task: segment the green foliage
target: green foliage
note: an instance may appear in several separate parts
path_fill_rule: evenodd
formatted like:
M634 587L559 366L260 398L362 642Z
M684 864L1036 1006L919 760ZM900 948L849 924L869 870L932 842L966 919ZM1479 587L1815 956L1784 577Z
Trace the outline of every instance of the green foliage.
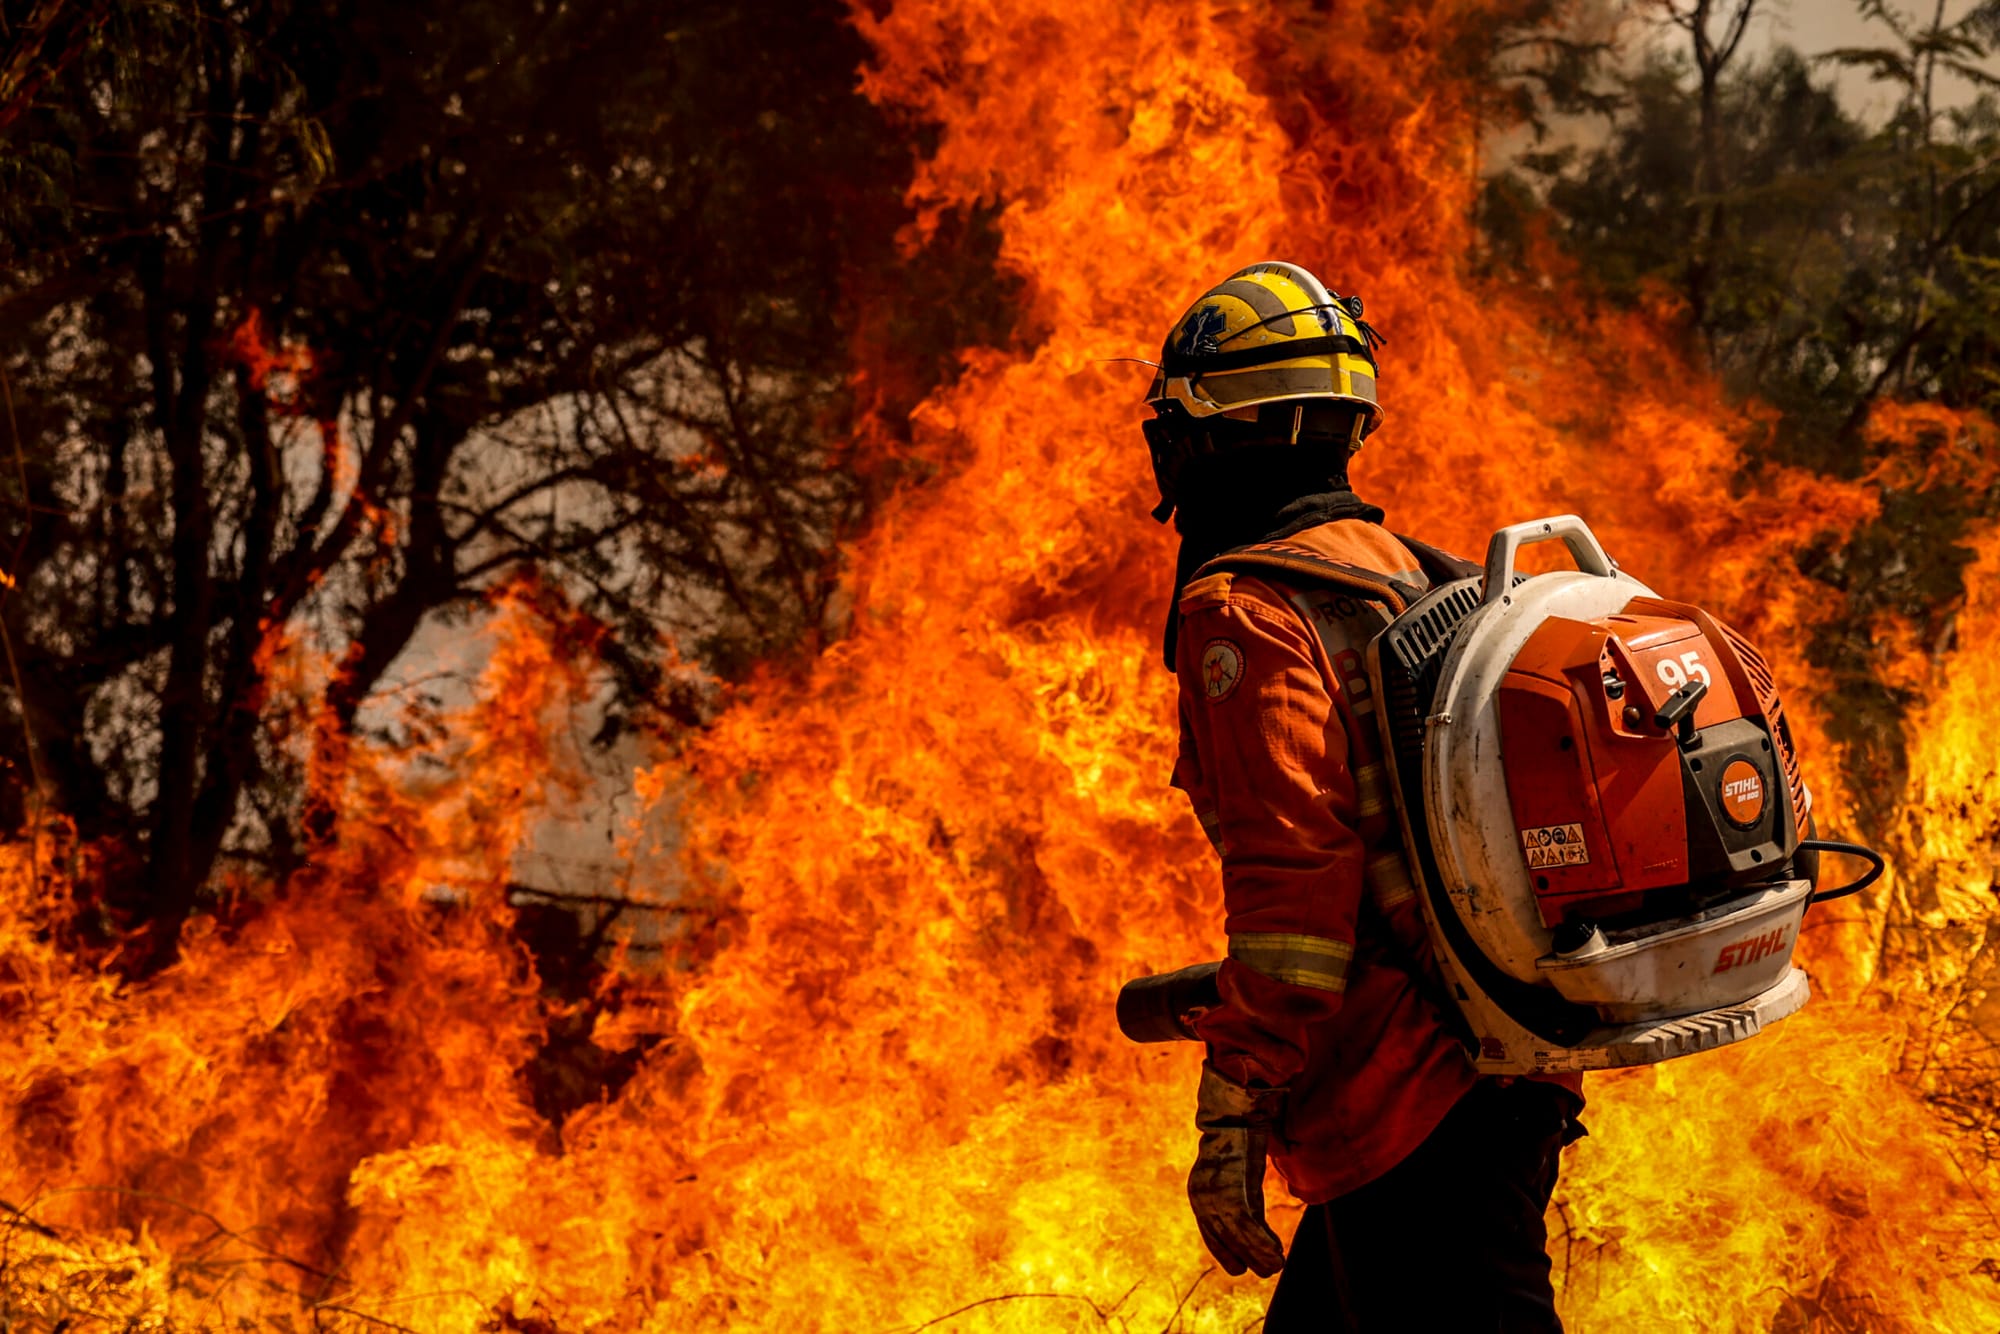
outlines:
M1871 129L1842 107L1825 78L1794 52L1782 49L1760 63L1725 73L1719 82L1714 192L1701 192L1700 88L1687 59L1654 56L1624 81L1622 106L1607 140L1585 151L1525 157L1489 184L1481 215L1501 263L1523 264L1531 227L1547 227L1609 299L1630 302L1649 289L1679 293L1690 308L1692 344L1737 395L1760 398L1781 410L1780 450L1790 459L1852 475L1867 465L1860 434L1870 407L1885 395L1936 400L1957 407L1994 407L1992 371L2000 316L1991 285L1991 263L2000 256L2000 107L1991 96L1945 113L1931 103L1936 72L1991 61L1993 5L1984 5L1939 36L1906 30L1899 45L1831 53L1830 60L1869 68L1896 82L1904 94L1888 123Z
M855 400L847 381L853 340L886 341L906 380L871 393L913 396L948 372L963 331L1007 328L985 231L962 225L915 259L897 250L915 147L855 90L863 46L839 0L471 0L438 8L385 0L0 0L0 365L15 405L25 487L0 518L15 591L0 610L20 663L22 717L0 720L0 804L19 812L32 766L54 805L132 855L118 908L170 940L221 854L293 858L313 836L285 750L270 745L260 710L268 629L308 634L339 658L324 706L345 727L424 627L476 608L498 580L533 571L609 626L602 653L620 688L615 712L697 724L703 692L662 669L663 646L723 673L828 633L838 545L870 501L866 474L834 466L860 412L897 403ZM859 326L854 294L889 288L915 262L935 298L983 286L982 300L942 301L892 329Z
M1534 271L1536 237L1547 236L1574 258L1598 299L1626 304L1663 295L1680 301L1690 358L1711 367L1732 394L1776 408L1776 432L1750 443L1753 455L1852 478L1878 467L1882 447L1867 431L1871 411L1888 400L1922 401L2000 416L2000 0L1985 0L1949 23L1928 7L1921 22L1878 0L1859 5L1884 40L1826 53L1819 66L1782 47L1756 63L1729 63L1702 35L1710 19L1744 20L1757 0L1736 0L1726 15L1711 4L1673 10L1672 22L1693 37L1686 51L1651 55L1618 80L1619 107L1604 138L1562 150L1524 155L1488 182L1480 212L1497 280ZM1811 646L1813 666L1832 692L1832 728L1881 804L1863 818L1886 816L1904 777L1900 722L1909 700L1880 684L1878 627L1885 616L1913 623L1925 642L1947 643L1970 554L1963 539L2000 511L2000 494L1974 465L1941 482L1883 484L1881 519L1842 543L1825 543L1802 554L1801 567L1828 585L1845 609ZM1866 124L1834 95L1830 69L1859 68L1897 93L1883 122ZM1940 79L1950 74L1971 82L1975 99L1949 109L1939 103Z

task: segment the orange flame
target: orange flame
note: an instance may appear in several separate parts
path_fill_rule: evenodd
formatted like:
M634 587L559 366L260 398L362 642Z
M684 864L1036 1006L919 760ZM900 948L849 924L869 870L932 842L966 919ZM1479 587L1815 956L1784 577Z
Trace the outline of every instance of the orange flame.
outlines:
M1789 555L1872 514L1869 489L1747 464L1734 445L1751 420L1687 369L1656 321L1471 282L1472 96L1451 65L1490 14L1457 0L1351 8L906 0L858 20L880 54L867 91L943 127L915 197L931 213L993 200L1041 342L1029 352L972 351L960 381L916 414L917 449L952 466L948 479L896 498L851 556L854 632L794 680L772 675L747 691L688 756L647 774L643 790L679 804L687 894L725 905L695 964L598 1021L603 1046L668 1034L618 1096L547 1132L516 1077L542 1026L527 964L504 947L498 886L557 774L562 713L586 692L576 629L526 593L508 601L477 704L414 755L354 746L315 776L345 815L338 844L241 930L201 934L172 973L125 995L51 944L64 878L9 852L0 1019L11 1045L0 1192L48 1227L14 1229L21 1301L46 1323L83 1309L204 1326L310 1308L316 1321L528 1330L1248 1329L1266 1289L1210 1271L1182 1197L1196 1053L1130 1047L1112 1031L1110 998L1125 977L1218 954L1221 907L1211 855L1165 780L1172 752L1172 682L1155 665L1169 538L1151 525L1135 426L1144 377L1107 359L1149 353L1186 300L1233 266L1278 255L1310 264L1389 333L1388 424L1356 465L1356 483L1400 524L1465 550L1501 523L1573 508L1660 591L1717 607L1786 665L1820 808L1839 820L1841 788L1800 650L1825 609ZM1900 875L1873 910L1811 938L1820 998L1768 1038L1703 1058L1593 1080L1593 1136L1572 1149L1552 1219L1562 1306L1571 1329L1990 1330L2000 1318L1985 1164L1904 1074L1912 1016L1938 1012L1857 964L1896 900L1978 935L1997 830L1980 812L1997 776L1967 743L2000 723L1976 650L1926 706ZM1928 994L1974 958L1970 934L1897 983ZM2000 601L1967 606L1960 643L2000 639ZM436 912L425 891L457 888L474 911ZM658 828L641 825L634 866L656 863Z

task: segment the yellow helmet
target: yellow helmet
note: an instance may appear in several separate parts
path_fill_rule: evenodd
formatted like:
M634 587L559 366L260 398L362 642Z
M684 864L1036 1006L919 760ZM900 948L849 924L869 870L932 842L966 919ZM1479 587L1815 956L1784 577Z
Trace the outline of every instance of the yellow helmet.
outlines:
M1171 512L1180 468L1190 454L1219 452L1241 444L1338 444L1352 452L1380 424L1375 349L1384 341L1362 317L1362 299L1330 292L1309 270L1273 260L1242 268L1196 300L1170 330L1147 401L1157 415L1145 426L1162 495L1161 517Z

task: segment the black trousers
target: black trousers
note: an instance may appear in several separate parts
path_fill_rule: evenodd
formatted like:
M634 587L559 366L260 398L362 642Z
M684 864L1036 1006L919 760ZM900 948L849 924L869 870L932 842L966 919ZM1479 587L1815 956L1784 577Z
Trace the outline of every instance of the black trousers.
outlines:
M1584 1132L1575 1120L1579 1101L1567 1090L1539 1081L1481 1079L1412 1154L1381 1178L1326 1204L1307 1207L1266 1316L1265 1334L1377 1334L1384 1331L1462 1334L1562 1334L1551 1285L1544 1215L1558 1175L1561 1148Z

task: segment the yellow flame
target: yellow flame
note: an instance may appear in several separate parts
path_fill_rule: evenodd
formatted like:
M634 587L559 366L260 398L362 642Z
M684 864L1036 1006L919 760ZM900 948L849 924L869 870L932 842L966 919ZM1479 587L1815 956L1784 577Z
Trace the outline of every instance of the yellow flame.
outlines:
M1110 998L1125 977L1218 954L1220 901L1211 854L1165 782L1172 751L1173 684L1154 662L1171 545L1150 523L1135 425L1144 372L1105 359L1149 354L1182 304L1238 264L1288 256L1364 297L1390 342L1383 389L1390 416L1355 471L1397 524L1466 550L1503 522L1574 508L1650 583L1728 614L1771 653L1791 690L1821 807L1838 823L1841 793L1800 651L1824 609L1789 554L1872 514L1867 488L1746 465L1734 446L1748 419L1686 368L1655 317L1594 312L1551 291L1499 293L1466 277L1475 121L1452 64L1484 11L1466 3L1235 7L1190 0L907 0L857 19L879 51L868 92L941 126L915 196L929 210L998 202L1006 264L1023 278L1033 349L968 353L963 377L916 415L917 449L946 475L896 498L851 556L854 632L801 675L752 687L688 756L647 775L644 791L681 802L690 892L722 906L698 966L652 988L631 979L599 1026L606 1046L666 1034L619 1096L548 1129L516 1076L542 1029L525 963L504 945L498 890L530 815L564 771L562 716L585 691L575 631L525 593L511 603L476 706L441 731L442 780L404 755L322 742L316 788L343 811L343 837L320 864L241 928L198 935L175 971L130 993L78 967L57 936L70 886L90 882L90 851L61 840L9 850L0 1023L9 1037L0 1191L61 1235L13 1230L40 1309L218 1326L240 1318L532 1330L1246 1330L1268 1288L1210 1271L1182 1197L1196 1052L1132 1048L1112 1031ZM1982 1146L1938 1117L1901 1066L1944 964L1866 993L1846 928L1811 947L1825 993L1801 1016L1747 1047L1592 1082L1594 1134L1571 1151L1553 1219L1563 1309L1573 1329L1991 1330L2000 1319ZM1961 752L1994 731L1996 692L1954 672L1923 715L1900 894L1935 893L1942 922L1983 922L1991 768ZM1959 642L1993 643L2000 609L1976 598ZM476 911L436 915L423 891L461 885ZM1937 951L1966 968L1970 936Z

